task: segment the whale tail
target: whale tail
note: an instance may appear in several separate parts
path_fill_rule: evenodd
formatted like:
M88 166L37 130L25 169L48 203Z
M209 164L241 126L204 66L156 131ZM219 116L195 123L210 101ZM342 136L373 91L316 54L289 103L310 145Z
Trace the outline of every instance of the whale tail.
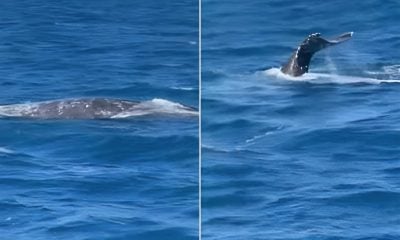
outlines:
M311 34L304 40L293 54L286 65L281 68L281 72L294 76L299 76L307 72L308 72L310 62L313 55L317 52L327 47L335 45L343 42L349 40L352 36L354 32L348 32L343 34L342 34L333 39L329 40L322 38L320 33Z

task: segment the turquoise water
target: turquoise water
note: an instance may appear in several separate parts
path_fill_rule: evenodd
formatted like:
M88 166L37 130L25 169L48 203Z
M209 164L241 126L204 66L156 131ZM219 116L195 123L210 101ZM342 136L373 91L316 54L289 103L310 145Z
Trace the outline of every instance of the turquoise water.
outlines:
M225 1L203 0L203 52L202 140L203 190L203 239L294 239L400 239L400 180L399 176L400 162L400 84L386 80L400 80L400 41L397 23L400 16L400 4L396 1L258 1ZM277 74L281 65L285 63L301 41L313 32L319 32L326 37L337 35L354 30L353 40L317 53L312 60L310 73L297 80Z
M198 239L198 126L196 117L143 116L117 120L53 120L0 118L0 235L2 239L175 239ZM30 103L40 101L88 97L101 97L142 101L160 99L195 107L198 103L198 14L197 3L192 1L57 1L28 0L24 1L2 1L0 9L0 84L2 88L0 104Z

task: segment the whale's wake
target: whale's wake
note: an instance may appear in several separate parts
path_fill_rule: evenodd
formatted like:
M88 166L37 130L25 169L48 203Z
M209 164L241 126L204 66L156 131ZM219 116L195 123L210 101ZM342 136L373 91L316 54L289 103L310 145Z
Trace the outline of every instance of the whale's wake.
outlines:
M378 79L374 78L362 77L342 75L333 74L315 73L306 73L302 76L294 77L281 72L280 68L272 68L261 72L264 75L272 77L279 79L291 81L306 82L310 82L318 84L325 84L329 83L340 84L351 84L360 83L371 84L392 83L400 83L400 80L394 79Z
M182 104L162 99L153 99L148 101L138 102L124 100L101 98L86 98L84 99L69 99L29 103L4 105L0 106L0 117L38 118L41 119L112 119L129 118L150 115L175 116L198 116L198 111L194 108L182 105Z

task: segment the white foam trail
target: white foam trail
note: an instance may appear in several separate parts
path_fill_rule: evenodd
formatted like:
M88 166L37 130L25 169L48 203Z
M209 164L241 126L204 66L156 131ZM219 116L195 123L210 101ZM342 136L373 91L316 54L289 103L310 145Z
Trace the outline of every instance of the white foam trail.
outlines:
M383 69L384 73L387 74L396 75L400 75L400 65L392 65L388 66L384 66Z
M273 132L266 132L263 134L254 136L250 138L245 140L246 145L247 144L252 143L259 139L267 136L273 134Z
M176 90L191 91L195 89L192 87L172 87L170 88Z
M16 153L14 151L4 147L0 147L0 153L11 154Z
M400 80L392 80L394 79L383 80L372 78L352 76L332 74L316 73L307 73L303 75L298 77L294 77L283 73L279 68L273 68L263 71L263 74L267 76L271 76L279 79L292 81L305 82L309 82L322 84L331 83L344 84L365 83L370 84L391 83L400 83Z
M396 77L400 77L400 65L396 64L396 65L383 66L381 71L365 71L365 73L375 75L387 75Z
M137 116L141 116L155 114L179 115L188 116L197 116L198 112L195 110L178 103L162 99L155 98L149 101L145 101L140 103L133 108L128 111L123 112L113 116L110 118L125 118Z

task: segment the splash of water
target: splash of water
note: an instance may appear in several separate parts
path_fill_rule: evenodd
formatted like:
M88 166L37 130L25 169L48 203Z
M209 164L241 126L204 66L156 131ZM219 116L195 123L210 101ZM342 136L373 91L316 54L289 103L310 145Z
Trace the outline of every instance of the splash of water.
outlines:
M303 75L298 77L294 77L281 72L280 68L272 68L261 72L266 76L272 77L283 80L303 82L307 82L319 84L333 83L338 84L348 84L361 83L370 84L393 83L400 83L400 80L394 79L380 79L364 77L353 76L333 74L315 73L307 73Z

